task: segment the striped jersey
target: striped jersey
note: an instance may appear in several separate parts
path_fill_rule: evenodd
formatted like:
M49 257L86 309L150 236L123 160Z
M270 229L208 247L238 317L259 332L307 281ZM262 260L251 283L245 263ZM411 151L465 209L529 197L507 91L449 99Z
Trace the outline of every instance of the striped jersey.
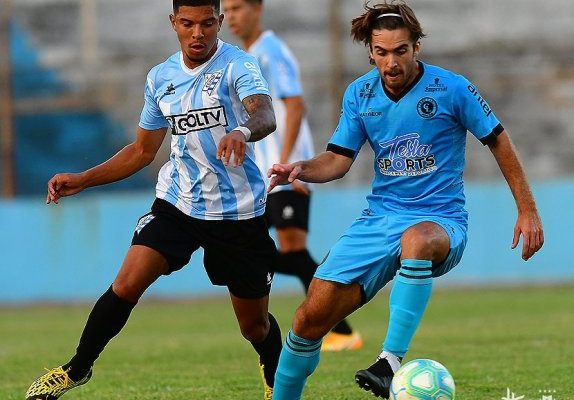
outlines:
M286 110L282 99L288 97L301 96L303 95L298 64L290 49L285 44L273 31L267 30L251 45L248 51L258 59L264 77L269 85L274 107L277 127L276 132L257 142L255 146L257 163L262 171L266 174L267 170L275 163L279 162L281 151L284 141L284 136L286 121ZM307 119L304 117L301 123L299 134L288 161L292 162L309 159L314 156L312 137ZM273 193L280 190L292 190L290 185L274 187Z
M467 216L463 186L463 175L467 130L484 143L491 136L501 134L503 128L490 107L480 94L477 88L465 78L447 70L429 64L419 63L421 70L419 75L399 97L394 96L385 89L378 70L374 69L351 83L344 94L342 112L338 126L330 140L328 150L354 157L367 140L374 151L374 176L371 193L367 198L370 210L377 212L395 212L406 214L450 216L466 222Z
M175 53L164 62L152 68L147 77L144 96L145 100L139 123L140 127L149 130L168 128L172 135L170 159L160 170L156 187L156 197L168 201L184 213L193 217L207 220L246 219L264 214L266 196L266 181L255 162L254 143L247 143L245 160L242 166L233 167L231 161L227 167L216 157L218 142L229 132L249 118L241 100L251 95L260 94L269 95L268 87L255 58L235 46L218 40L216 53L205 63L193 69L186 67L181 52Z

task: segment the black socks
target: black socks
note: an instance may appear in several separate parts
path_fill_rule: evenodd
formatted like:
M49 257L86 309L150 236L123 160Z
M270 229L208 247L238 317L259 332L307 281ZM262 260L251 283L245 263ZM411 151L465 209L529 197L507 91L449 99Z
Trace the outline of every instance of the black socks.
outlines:
M88 372L93 364L109 341L121 331L127 321L132 310L135 304L122 299L115 294L111 286L98 300L95 304L89 316L79 342L75 355L68 363L64 365L64 369L71 368L67 375L74 381L81 380Z
M297 276L300 280L305 288L305 292L307 292L312 279L318 265L309 253L307 249L303 250L283 253L279 254L277 265L274 272Z
M274 377L279 361L279 357L282 347L282 342L280 329L278 324L273 315L269 312L268 316L270 324L268 335L262 342L256 343L251 343L254 348L260 357L260 362L264 367L264 375L268 386L273 387L274 385Z

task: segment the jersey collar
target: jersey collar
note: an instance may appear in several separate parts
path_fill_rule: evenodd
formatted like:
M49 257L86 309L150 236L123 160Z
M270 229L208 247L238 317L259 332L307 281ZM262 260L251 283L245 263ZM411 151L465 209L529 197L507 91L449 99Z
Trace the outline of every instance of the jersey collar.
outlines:
M421 79L424 74L424 64L417 60L419 67L419 73L415 78L398 96L394 95L388 91L381 77L381 84L386 95L390 100L396 103L412 90L412 89Z

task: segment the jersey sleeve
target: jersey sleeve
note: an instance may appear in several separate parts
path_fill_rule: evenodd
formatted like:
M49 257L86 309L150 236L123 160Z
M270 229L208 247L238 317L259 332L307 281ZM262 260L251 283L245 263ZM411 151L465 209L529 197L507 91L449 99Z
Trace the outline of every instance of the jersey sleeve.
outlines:
M260 66L254 57L250 56L244 56L235 61L232 71L232 79L234 83L235 90L241 102L246 97L257 94L262 94L270 96L268 85L261 72Z
M500 134L504 129L487 102L481 95L477 87L465 78L460 77L456 93L457 97L454 102L454 110L455 114L462 125L484 144L488 143L490 139Z
M277 97L282 98L299 96L303 96L302 84L301 86L299 69L295 59L290 53L285 50L279 48L274 51L268 53L263 56L263 61L266 65L269 75L269 79L272 83L275 92L274 93Z
M338 125L328 143L327 150L346 156L350 158L355 158L367 138L365 130L359 115L358 106L353 85L350 85L347 89L343 97L342 108Z
M153 77L155 76L153 68L148 75L144 91L144 105L140 117L139 126L144 129L153 130L170 127L165 117L161 111L155 99L155 83Z

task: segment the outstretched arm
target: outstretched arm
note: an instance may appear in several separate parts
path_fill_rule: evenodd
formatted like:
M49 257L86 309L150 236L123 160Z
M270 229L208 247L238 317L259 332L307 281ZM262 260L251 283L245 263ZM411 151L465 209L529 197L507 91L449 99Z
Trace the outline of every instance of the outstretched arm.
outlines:
M518 215L514 230L512 248L516 248L519 242L520 234L523 238L522 257L525 261L534 255L542 246L544 242L544 235L541 220L537 210L535 201L526 178L523 167L519 159L515 148L507 132L503 131L494 143L488 145L495 158L509 186L517 205Z
M242 131L235 129L223 137L219 143L217 153L217 158L222 159L225 165L228 165L232 154L234 154L234 167L242 165L245 157L245 145L246 141L254 142L260 140L276 130L276 125L275 117L271 99L268 95L256 94L247 97L242 101L243 105L250 117L242 126L250 131L249 139Z
M162 129L151 131L138 127L136 140L123 148L111 158L101 164L81 173L64 173L55 175L48 183L47 204L53 202L57 204L61 197L73 195L87 188L117 181L132 175L151 163L158 151L168 129Z
M268 172L268 175L271 179L268 190L271 191L276 185L283 185L291 183L296 179L307 182L322 183L331 181L343 177L349 170L353 162L352 158L329 151L326 151L309 160L300 161L290 164L274 164Z

